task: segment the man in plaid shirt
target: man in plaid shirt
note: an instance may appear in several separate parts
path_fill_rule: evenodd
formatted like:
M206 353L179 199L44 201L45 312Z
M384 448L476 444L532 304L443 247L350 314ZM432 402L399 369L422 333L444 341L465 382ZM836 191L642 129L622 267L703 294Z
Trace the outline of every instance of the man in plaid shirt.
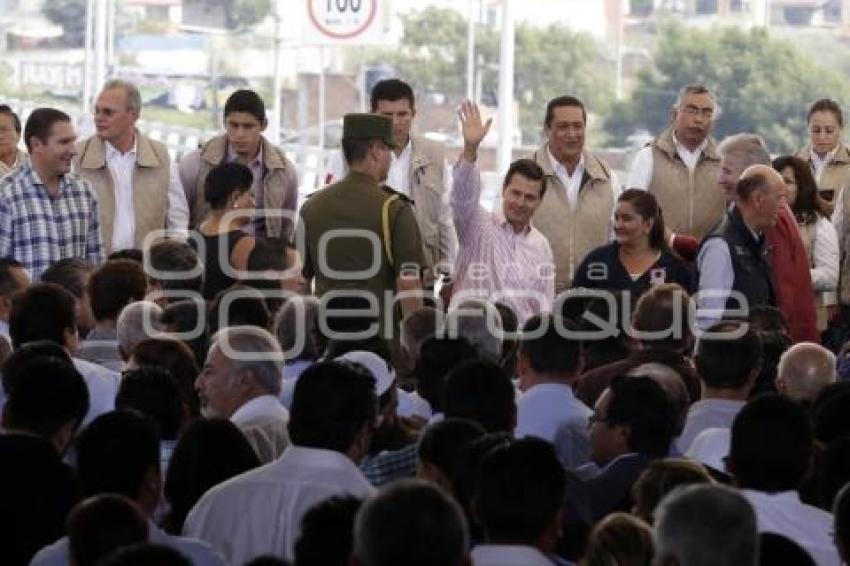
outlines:
M53 263L61 259L73 257L85 258L96 265L103 261L103 248L99 228L96 196L89 183L71 174L71 163L75 153L76 134L69 116L58 110L50 108L40 108L33 111L27 120L24 131L25 143L30 154L30 163L21 166L0 181L0 257L11 257L20 262L29 272L33 280L38 280L43 272Z

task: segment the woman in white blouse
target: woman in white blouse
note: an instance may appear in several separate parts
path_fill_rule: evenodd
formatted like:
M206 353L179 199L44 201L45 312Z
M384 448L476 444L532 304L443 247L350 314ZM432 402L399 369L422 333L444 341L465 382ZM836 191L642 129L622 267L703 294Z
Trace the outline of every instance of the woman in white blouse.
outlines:
M815 294L816 308L818 316L818 327L822 332L837 307L837 289L839 269L839 251L837 234L826 213L826 205L818 194L817 185L811 170L806 162L796 156L783 156L773 160L773 167L782 175L787 191L787 200L796 218L803 243L809 257L810 273Z

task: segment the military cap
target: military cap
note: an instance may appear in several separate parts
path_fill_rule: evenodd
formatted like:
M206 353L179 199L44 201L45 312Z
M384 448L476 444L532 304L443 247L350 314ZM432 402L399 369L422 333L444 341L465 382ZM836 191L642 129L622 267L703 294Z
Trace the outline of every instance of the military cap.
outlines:
M382 115L366 113L349 113L344 116L343 121L343 139L359 138L364 139L380 139L393 149L397 149L397 146L392 136L392 122L391 118Z

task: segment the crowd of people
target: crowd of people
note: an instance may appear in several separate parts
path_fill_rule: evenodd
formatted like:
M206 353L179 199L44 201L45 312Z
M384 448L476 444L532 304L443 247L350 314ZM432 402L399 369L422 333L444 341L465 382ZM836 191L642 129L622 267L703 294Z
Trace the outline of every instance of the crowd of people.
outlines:
M267 124L264 103L252 90L235 91L223 108L224 131L175 163L164 146L136 129L142 106L138 89L127 81L108 81L96 100L94 136L78 142L70 117L55 108L34 109L23 126L11 107L0 105L0 499L0 563L29 565L545 566L676 566L837 565L850 560L850 336L850 262L847 258L850 156L842 141L842 110L831 100L816 101L808 111L810 142L799 153L773 159L759 135L741 132L718 143L710 134L721 109L716 94L701 85L684 86L671 109L671 126L639 151L624 182L585 143L588 110L575 96L560 96L547 104L540 149L511 163L492 211L482 207L478 151L492 124L470 100L457 110L463 148L451 164L445 145L413 134L417 106L409 84L392 78L378 83L371 93L371 112L345 115L341 150L331 158L325 184L299 205L297 168L262 133Z

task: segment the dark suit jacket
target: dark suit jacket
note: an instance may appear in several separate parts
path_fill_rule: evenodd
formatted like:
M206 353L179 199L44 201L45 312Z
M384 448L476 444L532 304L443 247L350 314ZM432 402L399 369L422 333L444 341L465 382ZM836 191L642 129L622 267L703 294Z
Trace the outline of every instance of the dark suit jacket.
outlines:
M71 469L62 462L54 447L42 437L19 434L2 434L0 438L0 483L0 547L2 554L1 562L7 566L27 565L36 551L64 536L65 517L78 499L78 493Z
M610 513L620 511L629 512L632 506L631 491L633 485L650 462L648 457L638 454L633 454L619 459L610 464L597 475L590 479L584 481L583 489L592 522L597 522Z

